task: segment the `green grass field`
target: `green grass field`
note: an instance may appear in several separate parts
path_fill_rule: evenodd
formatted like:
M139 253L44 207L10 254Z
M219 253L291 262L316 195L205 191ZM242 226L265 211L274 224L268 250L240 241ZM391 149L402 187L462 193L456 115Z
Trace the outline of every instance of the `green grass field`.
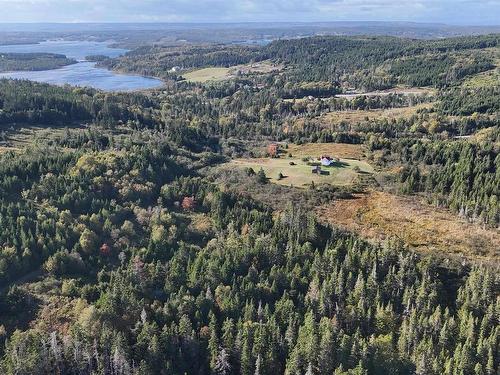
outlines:
M209 81L216 81L226 79L229 77L230 68L213 67L211 68L205 68L197 70L184 74L183 73L183 78L190 82L197 82L201 83Z
M283 157L277 159L263 158L234 159L226 166L244 169L250 167L256 172L262 168L271 182L283 185L301 187L307 187L314 181L315 185L325 183L341 186L352 185L359 173L374 173L373 168L367 163L363 161L350 159L341 159L335 165L328 167L322 167L322 170L328 171L330 175L318 175L311 172L313 167L305 163L302 159ZM278 179L279 172L283 174L284 178ZM354 170L355 166L359 168L359 172ZM297 165L290 165L290 161L296 164Z
M465 79L462 85L467 88L477 88L499 86L500 84L500 48L493 48L489 50L489 52L491 57L493 58L496 68L491 70L479 73L471 76Z
M463 86L469 88L476 88L491 87L500 85L500 68L497 67L496 69L489 71L477 74L468 78L464 81Z

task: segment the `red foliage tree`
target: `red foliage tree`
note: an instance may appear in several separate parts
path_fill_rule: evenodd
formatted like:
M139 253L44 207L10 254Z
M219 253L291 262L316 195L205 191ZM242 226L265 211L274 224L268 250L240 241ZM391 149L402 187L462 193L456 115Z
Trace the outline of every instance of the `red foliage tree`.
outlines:
M109 256L111 253L111 247L105 243L100 247L100 252L102 255Z
M184 197L182 201L181 207L185 210L193 210L195 206L195 201L194 197Z
M267 150L269 156L273 158L277 156L278 154L278 145L275 143L271 143L273 144L269 144Z

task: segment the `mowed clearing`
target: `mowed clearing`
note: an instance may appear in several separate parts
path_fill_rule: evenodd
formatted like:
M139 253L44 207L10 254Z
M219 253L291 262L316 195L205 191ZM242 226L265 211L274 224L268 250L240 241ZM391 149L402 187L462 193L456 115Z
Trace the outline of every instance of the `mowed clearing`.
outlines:
M434 207L421 202L415 197L404 197L378 191L372 191L365 194L357 194L354 199L336 201L318 208L317 215L330 223L358 233L369 239L380 240L394 237L398 238L413 248L425 252L434 251L471 258L493 259L500 257L500 231L493 229L485 229L467 222L448 210Z
M327 175L320 175L312 173L313 166L308 165L300 159L290 158L270 159L272 158L252 158L250 159L235 159L230 162L230 166L241 168L251 168L256 172L262 168L271 182L289 186L304 187L308 186L313 182L317 184L325 183L342 186L349 185L354 183L359 173L354 170L356 166L360 168L361 173L372 173L374 169L367 163L362 161L347 159L341 159L331 167L323 167L321 169L330 173ZM280 172L285 178L278 179ZM290 161L296 164L297 165L290 165Z
M183 78L190 82L197 82L202 83L210 81L217 81L227 79L231 68L217 67L213 67L211 68L205 68L197 70L187 73L183 74Z
M199 69L186 73L182 75L185 80L192 82L203 83L213 81L220 81L230 79L239 75L262 74L282 70L284 66L275 64L268 60L264 61L227 67L211 67Z
M322 144L289 145L287 149L282 150L280 154L281 158L245 158L235 159L228 163L225 167L238 168L252 168L256 173L262 168L271 182L287 186L304 187L309 186L313 181L315 185L324 183L341 186L352 185L360 175L369 175L374 172L373 168L365 161L361 160L363 154L361 146L351 145L344 145L329 143ZM319 175L311 172L314 167L302 158L309 158L309 162L318 163L318 158L323 155L327 155L340 159L328 167L322 166L321 169L327 173ZM283 178L279 179L278 177L281 172ZM291 157L287 156L289 154L293 155Z

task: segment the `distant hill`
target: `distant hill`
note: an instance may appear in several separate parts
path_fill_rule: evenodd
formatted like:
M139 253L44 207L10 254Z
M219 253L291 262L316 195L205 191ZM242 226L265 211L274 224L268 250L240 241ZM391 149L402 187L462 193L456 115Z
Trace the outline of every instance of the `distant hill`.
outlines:
M488 34L500 32L500 25L494 26L456 26L443 24L402 22L353 22L261 23L215 23L211 24L195 23L84 23L58 24L54 23L0 24L0 44L35 42L58 37L80 39L97 39L102 41L113 40L123 46L134 47L146 43L163 44L167 45L191 43L222 43L257 42L261 40L270 40L321 35L383 35L425 39L432 39L456 36Z

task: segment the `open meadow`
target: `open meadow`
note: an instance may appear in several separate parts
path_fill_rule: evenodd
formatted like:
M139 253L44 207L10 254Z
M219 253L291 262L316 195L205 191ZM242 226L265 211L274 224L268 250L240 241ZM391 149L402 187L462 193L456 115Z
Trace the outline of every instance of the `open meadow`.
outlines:
M275 64L269 61L261 61L253 63L237 65L229 67L211 67L194 70L184 74L182 76L186 81L191 82L203 83L213 81L220 81L230 79L240 75L259 74L263 74L278 71L283 69L282 65Z
M429 205L420 201L418 197L400 196L380 191L369 191L362 194L356 194L354 199L338 200L317 208L318 216L332 224L360 234L364 238L378 241L390 238L397 238L420 252L432 252L440 254L455 255L470 258L495 259L499 256L500 242L500 231L471 224L455 215L448 210Z
M362 151L359 146L326 143L321 144L289 145L287 150L282 150L278 158L263 157L259 158L241 158L230 161L224 168L252 168L256 173L262 168L270 182L288 186L305 187L315 184L330 184L340 186L352 185L360 175L370 175L374 173L373 167L362 159ZM328 166L321 166L322 174L313 173L312 171L322 155L327 155L339 159Z
M189 82L197 82L201 83L209 81L216 81L220 80L227 79L231 68L215 67L205 68L192 71L188 73L183 74L183 78Z

